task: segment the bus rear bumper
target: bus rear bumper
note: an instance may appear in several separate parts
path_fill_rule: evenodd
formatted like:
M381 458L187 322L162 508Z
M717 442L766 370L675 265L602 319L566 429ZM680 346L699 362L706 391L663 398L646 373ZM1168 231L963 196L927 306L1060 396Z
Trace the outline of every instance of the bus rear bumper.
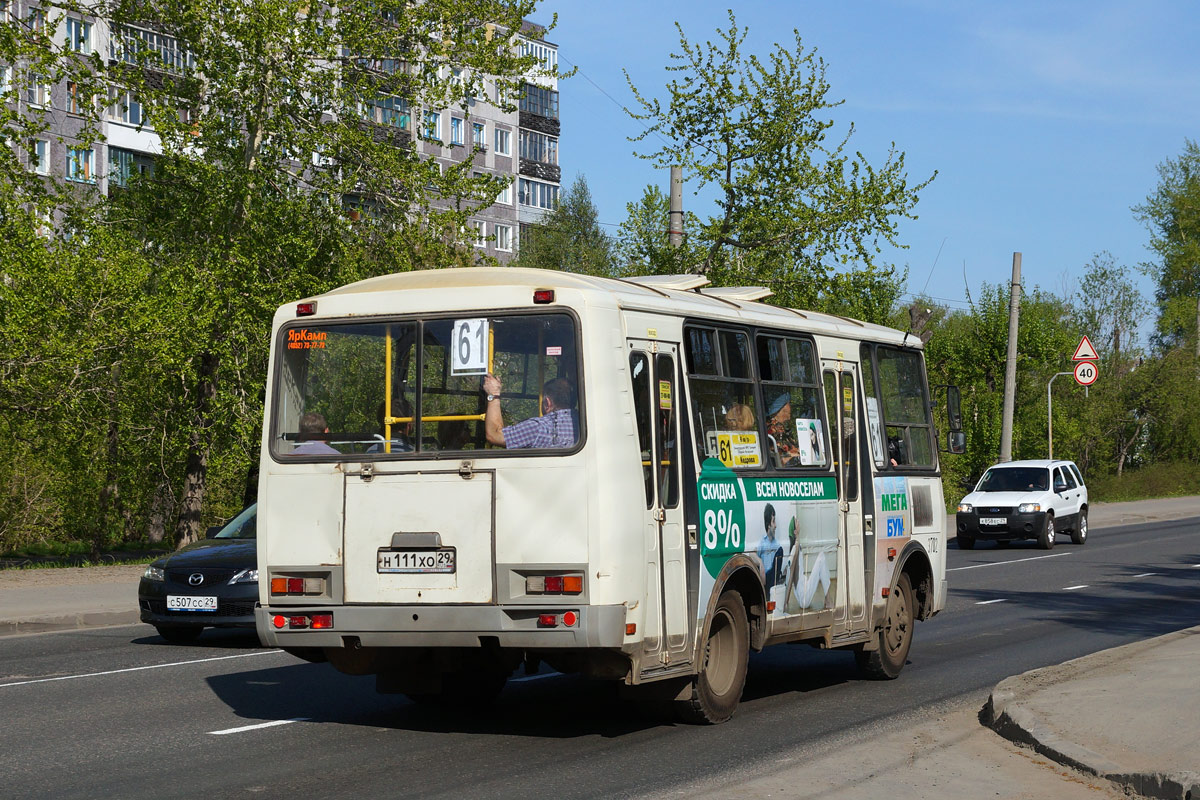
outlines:
M621 648L625 640L626 609L625 605L536 608L526 606L313 606L259 607L254 615L259 639L267 646L295 648L316 647L476 647L497 645L503 648L545 649L564 648ZM315 629L311 627L314 615L332 615L332 627ZM569 612L575 615L575 623L567 626ZM554 624L550 625L546 615L554 616Z

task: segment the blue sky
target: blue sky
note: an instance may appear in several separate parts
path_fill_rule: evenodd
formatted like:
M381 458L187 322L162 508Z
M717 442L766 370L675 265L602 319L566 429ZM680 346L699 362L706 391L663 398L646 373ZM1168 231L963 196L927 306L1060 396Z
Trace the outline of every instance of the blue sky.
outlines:
M1181 153L1186 137L1200 137L1200 5L1189 2L977 2L796 0L792 2L739 2L733 5L739 24L750 28L749 50L765 55L775 42L792 43L792 28L825 59L832 97L846 100L832 115L843 131L852 121L857 129L848 149L860 149L872 164L883 164L890 142L906 153L911 183L939 171L917 205L918 220L903 223L899 233L906 250L885 249L882 261L909 267L908 290L927 293L962 308L968 289L976 298L982 284L1008 282L1014 250L1022 252L1025 283L1060 295L1073 292L1092 254L1104 250L1131 267L1149 259L1147 232L1129 210L1156 187L1158 163ZM559 45L561 67L578 66L580 74L560 84L563 133L560 159L565 184L584 174L608 231L626 217L625 207L652 181L666 190L667 177L633 155L635 145L626 139L642 129L619 108L634 105L622 68L643 92L665 97L667 54L678 50L677 18L691 41L711 39L727 22L728 2L647 3L545 0L532 19L545 23L557 11L559 26L546 37ZM685 188L685 207L703 216L714 209ZM1139 283L1149 302L1153 285L1139 274Z

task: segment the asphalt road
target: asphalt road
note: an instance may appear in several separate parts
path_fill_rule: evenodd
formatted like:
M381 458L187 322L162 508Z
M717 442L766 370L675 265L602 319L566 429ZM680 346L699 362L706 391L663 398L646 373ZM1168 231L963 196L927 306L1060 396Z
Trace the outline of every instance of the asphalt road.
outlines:
M1003 677L1197 624L1200 614L1200 519L1092 530L1087 546L1073 546L1064 535L1052 552L1019 543L1007 548L950 549L951 598L941 616L918 625L908 666L898 680L879 684L859 679L849 653L821 652L805 646L778 646L753 657L743 703L733 721L713 728L676 725L662 712L622 700L611 687L555 673L512 680L493 710L475 718L416 706L400 696L376 695L372 677L354 678L259 647L253 633L207 631L194 646L167 645L145 625L4 638L0 652L0 797L347 797L615 797L685 795L770 769L775 762L828 750L832 742L862 740L878 729L967 700L980 703Z

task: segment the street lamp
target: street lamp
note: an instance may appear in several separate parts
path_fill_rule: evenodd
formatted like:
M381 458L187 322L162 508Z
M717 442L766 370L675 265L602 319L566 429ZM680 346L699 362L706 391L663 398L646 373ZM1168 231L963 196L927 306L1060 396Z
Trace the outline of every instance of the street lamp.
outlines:
M1052 400L1051 387L1054 379L1062 375L1074 375L1072 371L1054 373L1049 380L1047 386L1048 410L1048 458L1053 459L1052 419Z

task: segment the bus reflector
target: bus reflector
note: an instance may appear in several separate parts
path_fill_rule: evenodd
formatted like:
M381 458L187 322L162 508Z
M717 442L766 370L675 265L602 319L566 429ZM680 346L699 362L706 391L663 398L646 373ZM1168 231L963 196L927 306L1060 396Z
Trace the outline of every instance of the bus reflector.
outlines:
M280 615L276 615L272 617L272 623L275 628L279 629L283 628L286 624L286 618Z
M890 588L888 587L883 587L881 591L882 598L883 597L888 597L890 594Z
M625 634L628 636L632 636L636 634L636 623L627 623L625 630Z
M293 616L289 618L289 627L296 629L308 628L308 617L300 615L297 616Z
M304 591L304 578L287 578L287 593L292 594L302 594Z
M768 601L767 608L768 612L774 611L776 606L776 601Z
M896 548L888 548L887 552L888 556L888 560L891 561L895 559L897 555L897 551Z
M534 290L533 301L536 304L546 304L553 303L555 298L555 294L554 290L546 289Z
M576 613L572 611L567 611L562 616L562 621L564 626L571 627L575 626L578 621L578 617Z
M557 627L558 617L554 614L540 614L538 618L538 627Z
M330 612L329 614L314 614L311 618L311 627L314 629L329 629L333 627L333 616Z
M297 304L296 311L296 316L298 317L315 315L316 311L316 302L303 302Z

